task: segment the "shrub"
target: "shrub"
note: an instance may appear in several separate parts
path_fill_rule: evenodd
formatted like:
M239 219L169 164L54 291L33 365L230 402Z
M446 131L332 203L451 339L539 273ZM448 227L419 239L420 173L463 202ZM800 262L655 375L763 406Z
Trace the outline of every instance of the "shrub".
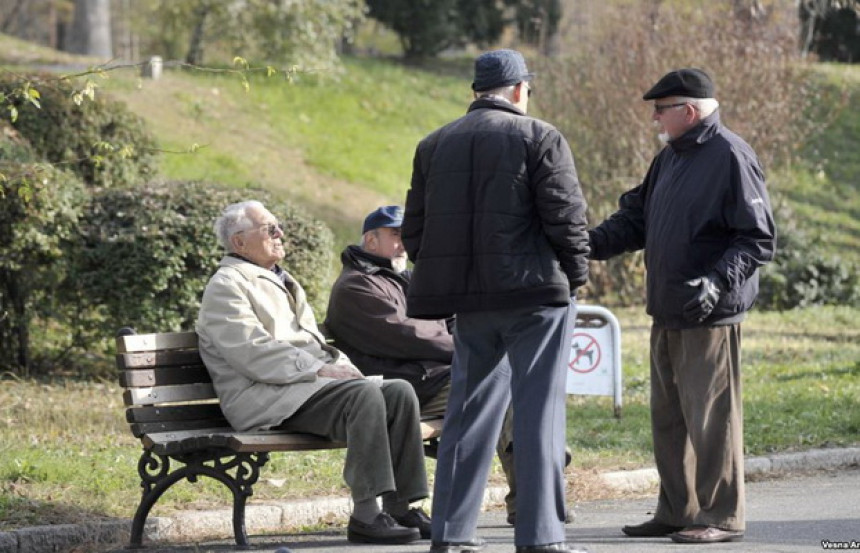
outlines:
M134 184L152 176L155 169L155 142L144 126L144 122L121 104L96 95L91 100L81 96L79 91L69 81L46 75L24 76L0 73L0 93L17 112L17 118L12 124L30 143L36 152L48 162L66 167L77 174L87 185L108 187ZM16 94L26 84L38 90L40 108ZM0 116L11 122L12 114L4 107Z
M74 235L79 215L85 200L85 187L73 174L49 165L37 163L38 159L28 144L0 121L0 192L0 369L27 376L36 364L31 357L31 326L37 318L47 321L61 318L57 294L67 270L65 254Z
M111 336L122 326L133 326L140 332L192 329L196 319L199 301L208 279L214 272L223 253L213 233L212 224L223 208L232 202L268 196L264 191L226 190L202 182L154 182L134 190L106 189L96 194L82 221L80 250L77 254L73 292L97 310L98 316L89 319L92 338ZM286 259L283 264L304 286L318 314L324 306L327 274L331 266L332 232L321 223L310 219L287 204L267 202L267 207L284 223Z
M796 219L785 205L778 204L777 219L781 222L775 259L762 270L760 286L759 304L765 308L781 310L818 305L829 305L860 306L860 266L842 261L839 257L821 252L822 237L807 234L797 227Z

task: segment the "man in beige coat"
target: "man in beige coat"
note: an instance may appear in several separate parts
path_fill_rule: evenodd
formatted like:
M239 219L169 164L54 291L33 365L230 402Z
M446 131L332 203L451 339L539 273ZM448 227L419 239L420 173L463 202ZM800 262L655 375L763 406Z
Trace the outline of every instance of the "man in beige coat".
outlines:
M197 324L200 353L210 373L226 419L238 430L282 429L317 434L348 443L343 474L355 504L348 526L348 540L366 543L408 543L430 533L425 513L408 505L428 495L417 399L410 384L403 380L369 381L341 352L325 343L300 285L276 263L284 258L283 232L276 218L260 202L250 201L228 206L214 224L215 233L227 252L205 290ZM382 511L376 501L382 496Z

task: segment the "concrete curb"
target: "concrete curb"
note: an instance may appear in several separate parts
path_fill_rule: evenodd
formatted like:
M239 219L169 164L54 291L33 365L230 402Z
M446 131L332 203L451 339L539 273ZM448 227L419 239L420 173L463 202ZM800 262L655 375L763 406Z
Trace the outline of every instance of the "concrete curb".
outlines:
M776 454L768 456L745 459L745 473L747 477L765 474L789 472L793 471L830 469L860 466L860 447L856 448L832 449L818 449L795 453ZM656 468L647 468L635 470L603 473L599 476L607 486L620 491L631 492L639 492L654 488L659 484L659 478Z
M116 520L91 524L41 526L0 533L0 553L54 553L68 551L82 551L81 547L111 546L122 547L129 538L131 524L129 520ZM312 525L328 520L344 520L352 510L349 498L320 498L307 500L248 505L246 512L246 529L251 535L269 532L282 532L286 529ZM217 510L180 512L171 517L150 517L145 529L145 543L164 541L176 543L199 541L200 539L232 538L232 510L227 508ZM807 470L835 469L860 466L860 447L839 449L820 449L745 459L745 468L747 476ZM603 473L601 478L607 486L619 491L646 491L655 487L659 480L655 468ZM506 488L496 487L486 489L483 505L485 509L490 506L503 504Z

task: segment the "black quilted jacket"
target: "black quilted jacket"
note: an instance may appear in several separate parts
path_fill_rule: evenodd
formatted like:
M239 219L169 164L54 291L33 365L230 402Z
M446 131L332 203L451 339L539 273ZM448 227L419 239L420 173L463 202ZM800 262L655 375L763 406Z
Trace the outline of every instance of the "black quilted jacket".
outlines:
M430 134L419 143L415 154L411 187L408 193L401 238L415 267L408 295L408 314L413 317L439 318L460 312L499 310L541 305L563 305L587 279L589 253L586 226L586 207L569 147L561 133L550 124L531 117L503 99L492 98L473 101L467 114Z

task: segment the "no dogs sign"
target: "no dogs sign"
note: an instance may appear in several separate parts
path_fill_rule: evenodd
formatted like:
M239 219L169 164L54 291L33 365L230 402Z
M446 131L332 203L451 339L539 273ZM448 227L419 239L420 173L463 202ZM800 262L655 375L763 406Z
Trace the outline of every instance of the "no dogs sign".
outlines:
M615 397L616 415L620 409L621 399L620 326L613 314L601 306L578 305L576 326L571 337L568 361L566 390L568 394L593 395L606 395Z

